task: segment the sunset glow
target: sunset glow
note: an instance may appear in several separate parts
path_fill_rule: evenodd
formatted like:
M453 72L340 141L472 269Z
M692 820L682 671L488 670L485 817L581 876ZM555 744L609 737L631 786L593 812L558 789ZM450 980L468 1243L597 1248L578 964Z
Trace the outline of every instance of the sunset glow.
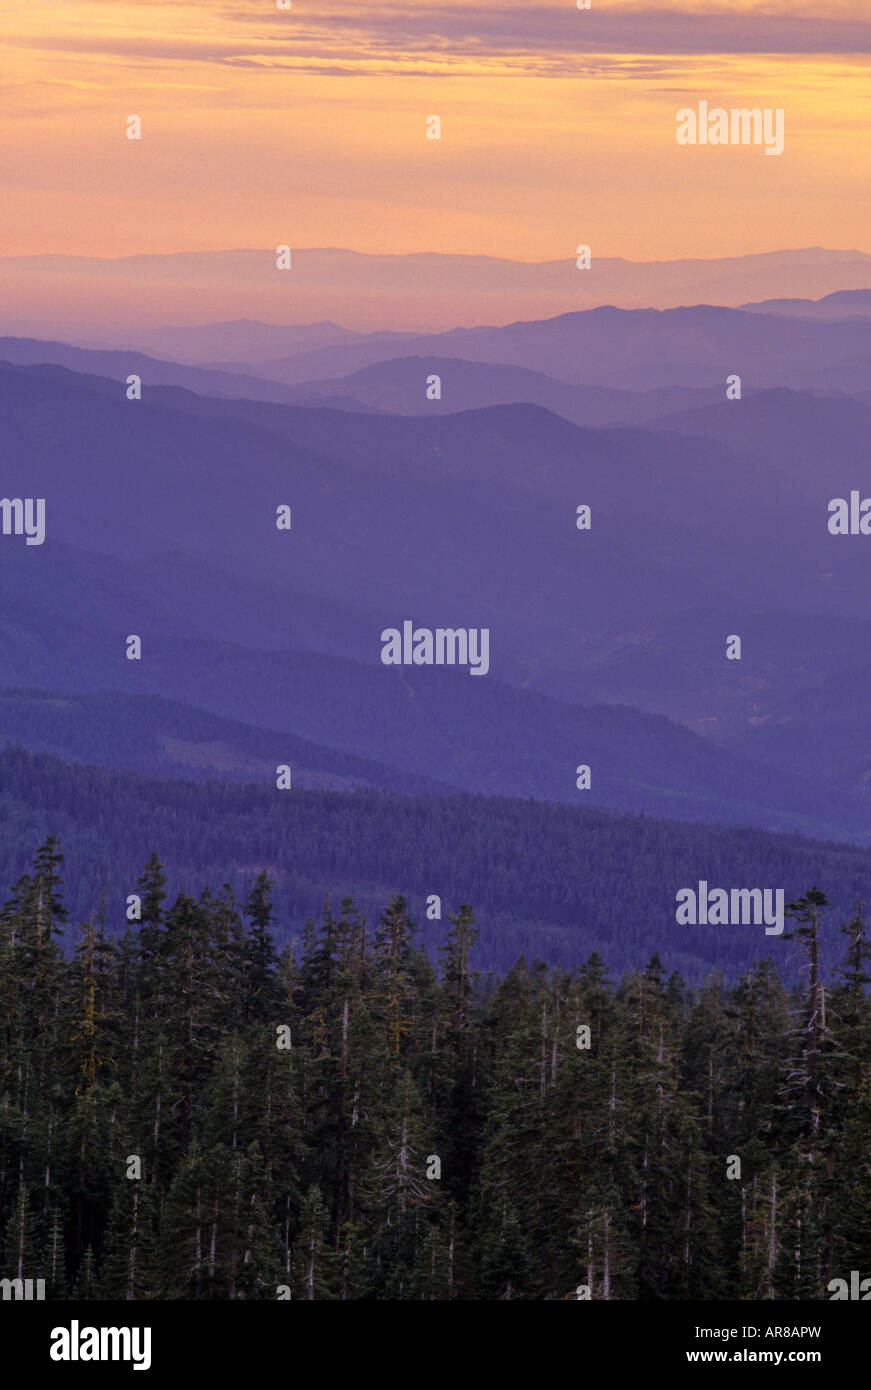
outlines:
M545 260L567 255L580 239L607 255L640 259L725 256L809 244L870 250L865 189L869 174L871 16L864 4L711 4L684 0L650 6L595 0L589 12L570 4L325 5L296 0L287 12L264 0L209 5L182 3L44 3L30 0L3 8L4 80L0 94L0 179L3 207L0 253L106 255L272 246L341 246L369 252L442 251ZM762 159L751 149L680 149L674 138L675 111L699 101L784 108L787 144L781 159ZM424 123L431 112L442 117L442 140L426 141ZM125 139L125 118L135 112L143 121L141 142Z

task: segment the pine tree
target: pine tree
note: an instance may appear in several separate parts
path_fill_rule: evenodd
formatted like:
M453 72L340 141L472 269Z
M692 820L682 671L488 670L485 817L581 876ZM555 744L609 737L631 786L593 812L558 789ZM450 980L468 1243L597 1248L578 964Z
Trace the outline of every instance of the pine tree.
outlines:
M327 1219L319 1188L313 1184L307 1192L303 1205L298 1236L293 1259L294 1276L293 1297L309 1301L332 1299L335 1257L330 1249L326 1231Z
M44 1267L38 1255L36 1226L27 1188L22 1185L6 1229L4 1247L4 1276L21 1281L44 1278Z
M77 1274L73 1288L72 1297L73 1302L89 1301L98 1298L98 1271L92 1247L88 1245L84 1252Z
M410 1032L412 1025L411 941L414 925L407 912L405 898L391 896L390 903L380 918L374 937L374 952L377 1007L385 1023L387 1049L392 1059L398 1059L404 1037Z
M251 924L245 942L245 992L248 1003L248 1020L271 1021L277 1002L277 992L275 986L275 967L277 958L270 928L274 915L271 895L272 883L265 871L259 874L246 905L245 910Z
M157 1273L155 1267L154 1213L150 1186L143 1181L125 1179L116 1184L116 1192L107 1230L99 1284L101 1298L131 1301L156 1297Z
M433 1153L419 1094L408 1070L402 1070L393 1080L385 1101L366 1182L365 1202L371 1246L377 1269L377 1286L382 1297L407 1297L406 1290L417 1260L420 1242L425 1238L427 1219L438 1203L438 1183L426 1177L427 1160Z

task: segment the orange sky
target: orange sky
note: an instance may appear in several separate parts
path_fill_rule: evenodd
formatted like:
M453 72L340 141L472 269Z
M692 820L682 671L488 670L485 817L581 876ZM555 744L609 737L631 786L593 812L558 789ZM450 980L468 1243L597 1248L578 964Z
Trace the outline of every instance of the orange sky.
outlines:
M354 3L295 0L289 14L268 0L189 3L185 0L6 0L0 15L3 79L0 85L0 255L57 252L106 255L238 247L341 246L372 252L471 252L541 261L570 254L580 240L600 254L642 259L727 255L809 244L871 250L867 190L871 173L871 7L866 0L786 0L760 5L747 0L668 0L656 5L594 0L589 12L561 3ZM674 111L698 102L785 108L786 152L770 159L757 149L679 148L674 137ZM426 116L442 117L442 141L425 139ZM127 115L142 117L142 141L125 139Z

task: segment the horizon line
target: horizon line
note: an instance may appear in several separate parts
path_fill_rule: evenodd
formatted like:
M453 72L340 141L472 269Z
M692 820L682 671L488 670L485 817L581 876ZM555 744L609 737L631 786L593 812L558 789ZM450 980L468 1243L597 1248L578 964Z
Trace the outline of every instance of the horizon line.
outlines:
M65 261L76 260L114 264L147 259L275 254L275 247L229 247L207 250L153 251L132 253L121 256L102 256L79 252L0 253L0 263L12 261ZM575 261L575 253L533 261L478 252L459 252L415 251L411 252L359 251L351 247L331 246L292 247L293 254L339 254L372 259L404 259L426 258L444 260L484 260L509 265L539 267ZM795 247L785 246L773 250L747 252L729 256L683 256L642 260L616 255L593 254L594 261L643 266L682 264L690 263L711 264L762 258L813 253L871 258L871 251L864 251L857 247L829 247L813 245Z

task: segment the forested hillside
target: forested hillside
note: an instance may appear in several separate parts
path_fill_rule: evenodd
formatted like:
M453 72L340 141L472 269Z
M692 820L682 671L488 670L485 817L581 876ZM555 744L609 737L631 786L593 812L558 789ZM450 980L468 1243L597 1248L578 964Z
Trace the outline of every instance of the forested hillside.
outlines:
M370 790L331 792L212 782L169 780L76 765L8 746L0 754L0 882L13 883L27 867L35 844L54 833L67 852L66 889L72 923L84 920L105 892L107 934L124 930L126 899L153 848L163 845L169 891L198 894L204 885L228 881L243 899L264 868L276 881L276 937L282 947L300 934L306 917L318 913L327 897L352 896L373 918L391 893L404 893L431 946L442 941L444 921L425 918L426 900L435 893L447 907L473 900L481 929L480 968L504 973L521 953L568 966L598 949L616 972L633 967L657 948L667 969L679 969L694 983L716 965L729 979L770 952L787 979L801 963L793 946L759 926L678 925L675 893L704 879L713 887L783 889L788 899L812 881L828 882L837 914L848 914L858 897L869 897L871 858L867 849L745 829L673 822L526 800L462 795L411 797ZM823 967L833 965L840 949L831 931L820 942Z
M793 905L794 937L808 967L801 986L788 993L771 962L756 966L729 988L717 974L693 992L652 953L616 982L597 954L568 971L519 960L506 977L483 988L476 970L475 917L465 904L453 916L438 967L416 941L404 898L391 896L375 922L366 922L348 898L307 925L300 949L275 954L270 879L261 873L244 904L226 886L171 901L155 855L140 878L141 918L117 944L109 938L99 902L66 960L55 943L65 919L60 848L49 838L0 915L0 1264L4 1278L46 1278L50 1298L396 1300L828 1298L827 1281L871 1266L867 1129L871 1111L867 939L860 912L844 928L838 982L823 987L815 966L827 899L814 888Z
M452 789L430 779L284 733L217 717L162 697L107 693L61 695L31 690L0 690L0 743L13 742L36 752L49 752L68 760L116 768L132 768L154 777L263 782L273 780L278 762L292 764L294 785L299 788L348 789L365 785L405 793L446 792Z

